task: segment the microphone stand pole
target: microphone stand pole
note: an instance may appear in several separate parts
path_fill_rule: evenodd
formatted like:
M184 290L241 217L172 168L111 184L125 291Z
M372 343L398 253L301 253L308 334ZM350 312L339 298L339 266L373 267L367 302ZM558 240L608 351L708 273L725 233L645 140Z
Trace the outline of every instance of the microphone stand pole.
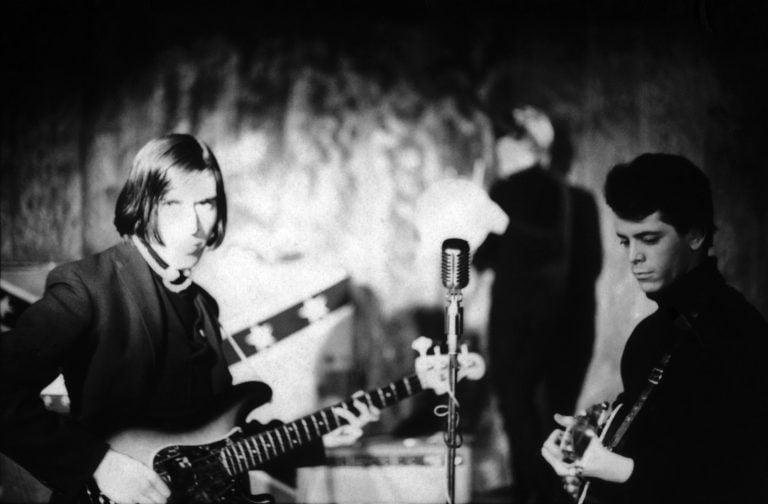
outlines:
M455 477L456 455L458 432L458 421L456 393L456 386L458 374L457 342L462 332L462 323L463 313L461 305L462 295L460 290L451 288L447 296L448 303L445 310L445 322L449 360L449 385L447 434L446 443L448 448L447 465L448 503L455 504Z

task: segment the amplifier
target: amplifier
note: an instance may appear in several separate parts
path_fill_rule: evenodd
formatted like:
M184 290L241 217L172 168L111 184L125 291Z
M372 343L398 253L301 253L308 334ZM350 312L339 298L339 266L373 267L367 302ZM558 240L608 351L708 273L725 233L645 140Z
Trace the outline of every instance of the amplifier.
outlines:
M440 438L436 441L424 439L373 439L360 446L344 447L327 450L327 465L299 469L297 475L297 502L319 503L445 503L447 499L447 448ZM471 453L469 447L463 446L456 450L455 503L469 503L471 494Z

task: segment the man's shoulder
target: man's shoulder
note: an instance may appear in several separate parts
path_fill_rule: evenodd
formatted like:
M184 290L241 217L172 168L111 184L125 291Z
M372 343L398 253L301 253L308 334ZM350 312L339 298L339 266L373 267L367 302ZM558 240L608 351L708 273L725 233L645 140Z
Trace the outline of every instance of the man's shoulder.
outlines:
M748 301L741 291L728 284L724 284L715 297L712 310L721 318L729 331L734 337L752 337L757 336L763 339L768 339L768 323L765 318L752 303Z
M115 269L129 256L131 244L125 242L121 242L95 254L90 255L78 260L62 264L53 269L49 275L48 280L49 284L56 281L60 281L65 279L78 278L84 281L94 280L101 277L107 272Z
M652 339L660 338L663 331L668 329L671 325L661 313L659 309L656 310L643 318L634 326L627 340L627 346L632 346L637 345L639 341L643 344L650 344Z
M654 311L644 317L637 323L633 332L642 332L654 328L658 327L660 325L668 325L669 323L668 318L664 316L661 310L657 307Z

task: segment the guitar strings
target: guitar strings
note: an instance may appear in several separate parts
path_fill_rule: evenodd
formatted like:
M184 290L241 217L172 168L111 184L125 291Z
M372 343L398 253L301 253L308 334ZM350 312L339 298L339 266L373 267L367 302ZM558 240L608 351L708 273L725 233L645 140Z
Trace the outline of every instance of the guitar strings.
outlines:
M263 441L273 432L280 437L279 430L295 424L305 418L303 417L288 424L284 424L278 427L260 433L235 440L230 444L226 446L217 448L212 452L206 453L194 459L188 459L190 463L194 465L201 464L206 464L210 467L223 467L225 472L229 473L229 469L239 470L231 476L244 472L239 467L229 468L227 463L222 460L222 452L228 449L232 449L238 446L242 446L245 452L250 453L254 452L247 445L248 441L252 440L263 445L266 456L264 460L260 460L255 464L254 468L270 461L290 451L296 446L300 446L312 439L312 434L309 429L304 428L308 438L305 442L299 434L297 444L291 439L289 433L286 434L289 446L288 450L283 448L282 452L278 451L278 447L275 443L271 443L275 455L271 455L268 448L270 445ZM340 418L333 413L332 409L335 407L341 407L345 402L339 403L341 404L325 408L309 416L315 416L320 414L329 413L335 420L337 425L334 427L326 420L329 428L333 428L332 430L348 423L344 418ZM363 393L363 398L369 407L375 406L374 401L373 391ZM402 398L398 397L396 390L394 390L395 398L396 403ZM315 425L316 435L321 436L323 435ZM415 377L415 374L402 380L407 381ZM387 406L386 401L382 400L381 408ZM435 414L439 416L444 416L448 413L438 414L436 410ZM168 476L167 472L163 471L160 475ZM458 411L456 413L458 426L459 416ZM458 407L458 402L454 396L453 398ZM461 440L460 440L457 446L461 446ZM413 395L410 392L406 397ZM410 385L406 384L410 391ZM382 389L376 389L380 392ZM323 415L325 419L328 416ZM297 432L301 430L296 428Z

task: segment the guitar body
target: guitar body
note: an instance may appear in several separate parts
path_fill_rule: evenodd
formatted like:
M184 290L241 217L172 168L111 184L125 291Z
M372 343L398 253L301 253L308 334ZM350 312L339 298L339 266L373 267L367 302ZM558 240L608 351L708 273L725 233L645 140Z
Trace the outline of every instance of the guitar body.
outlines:
M599 434L599 440L605 444L614 432L614 420L623 404L618 404L610 413L603 416L608 410L607 402L600 405L592 406L601 413L582 416L580 418L585 418L592 416L586 423L585 429L592 430L595 434ZM575 499L577 504L598 504L604 502L610 502L610 499L597 496L590 490L591 481L584 479L576 495ZM585 445L575 457L580 459L586 446ZM585 435L584 430L579 434Z
M153 458L151 465L156 472L161 475L171 491L170 503L211 503L248 502L246 495L237 487L235 478L228 475L217 455L224 446L232 441L228 438L210 444L190 446L186 445L168 445L159 450ZM95 484L90 484L87 489L88 499L84 502L104 504L111 502L100 494Z
M113 450L129 456L154 469L163 479L171 491L170 503L211 503L215 504L234 503L255 503L238 484L238 478L228 475L219 455L226 447L231 445L242 436L240 427L250 410L269 399L268 387L261 383L247 383L236 386L231 394L213 411L212 416L205 420L192 430L180 432L159 431L147 429L131 429L123 431L109 438L108 442ZM110 504L110 500L100 492L95 482L91 481L87 486L80 502L84 504Z
M231 415L227 415L213 419L210 423L197 430L179 433L136 429L126 430L108 440L111 447L116 451L128 455L150 467L154 465L156 456L162 456L165 449L176 445L185 446L190 445L203 446L216 443L228 437L237 426Z
M286 424L282 424L254 434L243 432L246 417L252 410L271 399L271 390L264 383L252 382L237 385L212 411L211 415L189 430L181 432L171 432L146 429L128 429L107 439L112 449L129 456L152 468L166 483L171 491L169 504L194 504L265 503L264 497L249 497L245 483L239 478L250 470L258 469L276 458L305 446L347 423L343 415L337 416L335 409L345 409L354 414L360 414L353 405L357 400L366 403L368 407L384 408L424 390L444 391L447 385L447 355L427 355L424 348L416 361L417 375L404 378L381 388L374 389ZM468 353L465 347L458 357L460 366L458 378L478 379L484 374L485 366L480 355ZM79 502L90 504L107 504L112 502L101 493L95 482L91 481L86 487Z

